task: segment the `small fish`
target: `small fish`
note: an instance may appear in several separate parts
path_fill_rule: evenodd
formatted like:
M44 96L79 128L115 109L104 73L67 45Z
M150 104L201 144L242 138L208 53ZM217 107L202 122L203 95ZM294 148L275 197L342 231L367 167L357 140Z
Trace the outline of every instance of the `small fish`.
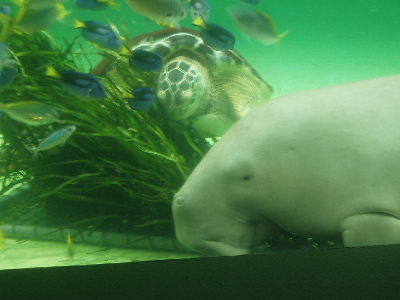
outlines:
M108 8L114 8L118 5L117 4L115 1L111 0L75 0L75 6L82 10L100 10Z
M149 51L143 50L137 50L131 51L124 47L120 54L124 56L129 56L129 63L131 67L147 72L156 72L161 70L162 64L162 57L158 54Z
M10 17L10 4L0 4L0 13L3 14L8 17L9 15Z
M215 50L223 51L230 50L234 48L235 41L235 37L231 32L224 28L218 25L210 23L205 22L200 15L191 23L204 29L200 32L203 42Z
M0 40L2 41L6 40L9 35L12 31L12 26L14 21L10 16L10 12L11 12L10 8L11 4L0 4Z
M277 42L286 35L290 31L287 31L281 34L276 34L276 27L274 23L270 17L264 12L247 7L231 7L227 9L231 16L234 22L240 31L252 38L257 40L267 45L273 44Z
M16 76L19 70L13 67L5 67L0 73L0 91L2 90L9 85L13 81Z
M210 16L210 7L207 1L205 0L187 0L189 3L190 7L190 11L192 19L195 20L198 15L199 15L204 19L202 20L208 21Z
M0 250L4 248L4 236L3 231L0 227Z
M155 90L150 88L142 87L143 88L138 88L134 90L130 93L126 93L122 95L123 98L127 98L130 107L135 110L140 110L145 111L150 109L151 107L155 102L156 98L156 94Z
M17 61L15 59L11 58L11 55L7 46L7 45L1 42L0 43L0 72L6 67L14 67L18 65Z
M31 0L26 2L26 8L29 9L37 10L41 10L49 8L66 1L67 0Z
M41 9L33 9L28 7L22 17L20 21L17 25L18 29L19 29L29 34L40 31L45 30L52 25L55 21L63 19L67 13L63 5L61 4L57 4L50 6L44 5L48 7Z
M75 247L71 237L70 232L68 232L67 241L68 257L72 259L74 257L75 253Z
M260 1L261 0L237 0L240 2L245 4L254 5L259 5Z
M28 150L33 152L33 159L36 159L39 151L47 150L53 148L57 146L63 146L68 138L72 135L76 128L74 125L69 125L65 127L54 132L40 142L40 143L37 148L26 147Z
M178 22L186 17L186 11L183 0L125 0L127 4L131 7L131 9L140 14L151 20L159 23L164 25L169 24L172 26L178 26Z
M47 69L46 74L48 76L54 77L59 79L59 83L65 90L83 100L94 100L104 98L106 97L106 93L104 84L98 78L88 74L72 71L62 71L58 72L53 68L50 65Z
M18 64L16 60L12 58L11 57L10 53L7 47L4 43L0 42L0 90L4 89L7 86L13 81L16 76L18 72L18 70L16 67Z
M75 28L80 28L83 36L85 39L97 45L101 48L115 50L119 50L122 46L122 38L117 31L110 26L99 22L93 21L89 21L83 22L75 19Z
M28 125L33 125L33 126L49 124L54 122L58 122L60 117L58 113L49 105L34 101L14 101L16 102L4 103L6 104L0 103L0 110L7 114L9 117L17 121L22 122Z
M11 11L10 6L13 4L0 4L0 30L3 30L5 26L6 27L9 27L13 21L13 20L10 16Z

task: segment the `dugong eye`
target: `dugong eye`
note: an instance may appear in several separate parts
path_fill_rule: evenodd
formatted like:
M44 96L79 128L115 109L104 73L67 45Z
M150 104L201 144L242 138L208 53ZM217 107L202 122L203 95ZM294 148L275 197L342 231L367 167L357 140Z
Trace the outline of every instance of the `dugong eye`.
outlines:
M245 181L247 181L251 179L253 177L250 175L246 175L242 176L242 179Z

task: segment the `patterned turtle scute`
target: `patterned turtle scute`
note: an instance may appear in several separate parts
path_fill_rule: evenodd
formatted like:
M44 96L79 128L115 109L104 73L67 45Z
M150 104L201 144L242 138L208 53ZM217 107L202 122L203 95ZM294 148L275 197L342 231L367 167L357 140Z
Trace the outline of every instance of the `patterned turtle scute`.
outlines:
M185 28L171 28L149 33L132 39L130 50L147 50L163 56L163 66L153 84L157 91L158 104L163 106L170 119L181 120L191 126L205 137L220 136L235 122L254 107L269 99L272 94L272 88L262 80L258 74L245 60L240 54L233 50L225 51L217 51L204 44L197 31ZM107 66L101 70L112 76L116 85L122 88L134 88L129 85L129 79L119 74L113 74L113 66Z
M170 118L177 120L181 120L196 116L206 108L204 106L208 103L209 94L208 93L209 81L208 76L203 76L206 71L204 67L193 61L188 61L186 57L178 57L165 64L163 69L159 76L157 92L158 99L162 99L163 104L169 113Z

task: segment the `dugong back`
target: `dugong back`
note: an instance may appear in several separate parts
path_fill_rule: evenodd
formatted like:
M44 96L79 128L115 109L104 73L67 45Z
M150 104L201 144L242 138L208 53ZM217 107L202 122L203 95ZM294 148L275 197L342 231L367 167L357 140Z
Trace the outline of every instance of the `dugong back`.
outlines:
M265 197L260 204L268 218L272 218L282 227L291 233L303 235L333 235L338 233L338 225L345 217L363 212L373 212L378 211L400 217L400 75L386 77L290 94L271 100L237 123L209 153L221 152L228 156L234 156L236 161L247 159L252 160L253 167L263 179L264 188L260 187L265 193L258 197Z

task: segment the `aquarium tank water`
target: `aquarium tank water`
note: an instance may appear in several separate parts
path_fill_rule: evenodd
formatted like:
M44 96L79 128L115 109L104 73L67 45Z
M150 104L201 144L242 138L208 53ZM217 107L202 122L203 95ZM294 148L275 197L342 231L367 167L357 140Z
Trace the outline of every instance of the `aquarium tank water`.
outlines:
M295 92L392 75L400 73L400 0L341 0L337 1L241 0L11 0L0 2L0 269L93 264L197 257L208 255L193 250L177 241L171 205L176 194L205 155L229 128L253 109L279 96ZM321 239L310 236L298 236L282 231L253 248L250 253L266 253L344 247L340 238Z

